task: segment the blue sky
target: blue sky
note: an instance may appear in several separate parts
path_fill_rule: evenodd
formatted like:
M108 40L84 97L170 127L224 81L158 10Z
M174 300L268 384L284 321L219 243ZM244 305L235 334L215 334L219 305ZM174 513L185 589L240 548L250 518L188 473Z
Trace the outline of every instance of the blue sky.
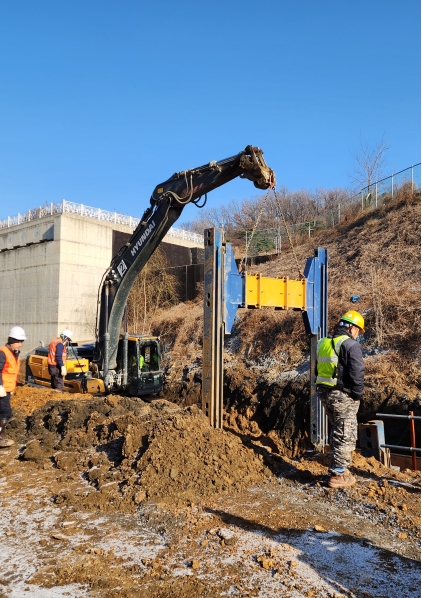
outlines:
M268 164L275 170L278 184L290 189L349 186L361 138L371 147L384 138L390 148L386 154L386 176L420 161L420 0L356 0L347 3L330 0L239 0L206 2L190 0L35 0L0 0L0 219L48 202L66 200L137 216L142 215L154 187L177 171L232 156L251 144L262 148ZM251 182L237 179L208 195L208 207L257 194ZM194 218L197 208L187 206L178 224Z

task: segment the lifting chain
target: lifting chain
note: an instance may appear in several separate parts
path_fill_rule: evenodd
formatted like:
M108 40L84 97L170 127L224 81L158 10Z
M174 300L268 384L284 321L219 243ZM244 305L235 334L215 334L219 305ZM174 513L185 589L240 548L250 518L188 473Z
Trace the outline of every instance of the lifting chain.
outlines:
M241 270L244 271L246 270L246 262L248 251L249 248L256 230L258 224L265 206L265 205L270 193L270 189L269 188L264 198L257 218L253 227L251 235L249 240L246 244L245 250L245 254L241 264Z
M298 260L293 244L279 199L276 192L275 188L273 188L274 195L277 206L285 228L296 263L300 278L304 278L304 275L300 268ZM243 258L241 266L242 271L246 271L246 261L249 248L256 230L257 226L270 193L271 189L269 189L263 201L257 218L255 223L249 240L246 245L244 258Z
M298 260L293 244L283 212L276 192L275 189L273 189L276 202L279 212L283 221L290 244L296 263L300 279L301 278L305 278L304 274L303 273L300 268Z

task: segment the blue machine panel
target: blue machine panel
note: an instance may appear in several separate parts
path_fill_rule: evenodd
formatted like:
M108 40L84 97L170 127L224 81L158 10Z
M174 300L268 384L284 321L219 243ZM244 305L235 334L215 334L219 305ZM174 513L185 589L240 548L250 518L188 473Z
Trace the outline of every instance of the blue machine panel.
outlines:
M225 333L230 335L235 319L238 308L244 306L244 293L243 276L238 271L233 252L231 243L226 243L226 248L224 260L224 280L223 303L223 319L225 323Z
M315 256L307 259L304 274L307 282L306 301L306 311L303 312L303 317L306 333L316 335L323 337L327 335L328 319L328 253L326 249L320 248L315 250Z

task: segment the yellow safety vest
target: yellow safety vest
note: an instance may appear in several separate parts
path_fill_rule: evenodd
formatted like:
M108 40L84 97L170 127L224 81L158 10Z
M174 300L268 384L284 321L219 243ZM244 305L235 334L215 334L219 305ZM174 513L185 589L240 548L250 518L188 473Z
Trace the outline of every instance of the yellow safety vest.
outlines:
M336 386L338 381L337 374L338 358L341 346L346 340L350 338L348 335L344 335L334 338L325 337L319 340L317 344L317 353L316 357L317 361L317 373L316 384L328 386L332 387Z

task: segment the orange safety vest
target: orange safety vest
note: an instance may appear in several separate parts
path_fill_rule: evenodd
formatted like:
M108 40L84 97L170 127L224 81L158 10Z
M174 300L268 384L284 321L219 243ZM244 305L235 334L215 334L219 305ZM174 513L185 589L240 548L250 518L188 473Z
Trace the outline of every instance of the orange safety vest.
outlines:
M66 347L61 338L56 338L49 344L48 359L48 365L53 366L57 366L56 353L56 348L58 343L62 343L63 344L63 348L62 359L64 364L66 361L67 355L67 351Z
M12 350L6 346L2 346L0 350L3 351L6 357L6 361L3 369L2 374L3 385L7 393L8 392L12 392L15 390L20 366L20 358L16 359L16 357Z

